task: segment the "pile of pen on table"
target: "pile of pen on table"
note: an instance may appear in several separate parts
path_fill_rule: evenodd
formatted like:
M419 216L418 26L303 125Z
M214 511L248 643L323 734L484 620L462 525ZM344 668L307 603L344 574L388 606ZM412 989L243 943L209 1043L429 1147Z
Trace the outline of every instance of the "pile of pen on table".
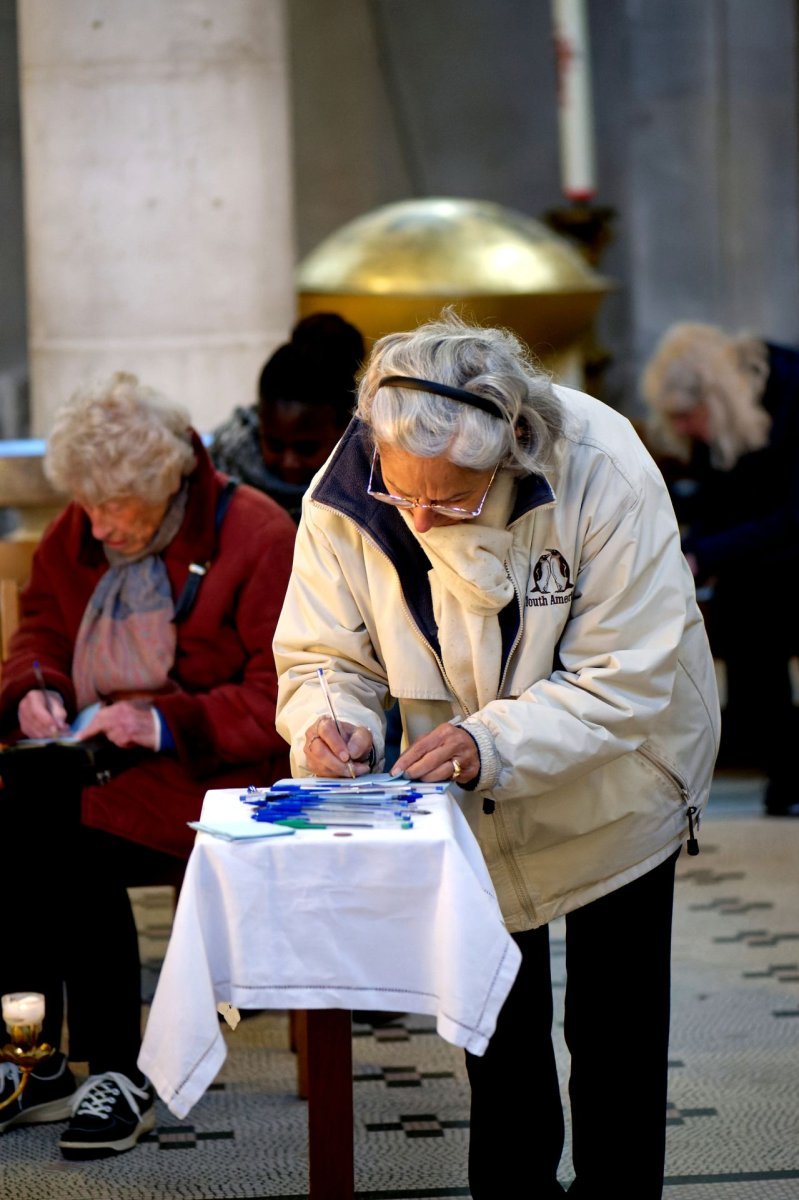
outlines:
M448 784L426 784L388 775L369 775L356 780L316 777L280 780L268 788L250 787L239 799L250 808L253 821L264 822L298 831L327 829L343 832L362 829L397 831L412 830L416 819L429 815L430 811L417 803L426 795L444 793Z

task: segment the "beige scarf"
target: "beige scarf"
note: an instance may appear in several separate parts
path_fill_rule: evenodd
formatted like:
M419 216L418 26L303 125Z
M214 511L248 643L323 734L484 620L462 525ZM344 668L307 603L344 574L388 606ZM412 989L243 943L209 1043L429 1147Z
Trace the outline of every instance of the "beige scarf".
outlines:
M402 517L430 560L432 567L428 574L444 669L455 694L469 714L498 697L501 665L501 632L497 615L513 597L515 591L506 565L513 535L506 529L515 494L515 479L510 473L499 471L479 517L448 526L436 527L421 535L414 528L411 510L400 510Z

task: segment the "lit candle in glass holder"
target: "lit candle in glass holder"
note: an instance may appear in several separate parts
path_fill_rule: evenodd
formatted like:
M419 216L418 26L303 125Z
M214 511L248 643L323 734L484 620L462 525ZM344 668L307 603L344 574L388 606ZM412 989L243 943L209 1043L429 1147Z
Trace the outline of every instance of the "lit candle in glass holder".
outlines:
M40 1039L45 1009L45 997L39 993L19 993L2 995L2 1016L12 1043L16 1046L29 1050L36 1046Z

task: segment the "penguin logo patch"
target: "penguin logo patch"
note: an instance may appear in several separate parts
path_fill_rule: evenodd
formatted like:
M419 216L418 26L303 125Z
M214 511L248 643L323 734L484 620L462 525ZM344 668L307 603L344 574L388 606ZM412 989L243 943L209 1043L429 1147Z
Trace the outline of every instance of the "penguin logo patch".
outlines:
M574 587L570 580L570 570L569 565L563 555L556 549L547 549L540 557L533 571L534 587L531 591L548 594L564 592Z
M539 607L551 604L566 604L571 601L574 585L571 581L571 572L568 562L559 550L549 547L539 558L533 570L534 584L527 599L527 605Z

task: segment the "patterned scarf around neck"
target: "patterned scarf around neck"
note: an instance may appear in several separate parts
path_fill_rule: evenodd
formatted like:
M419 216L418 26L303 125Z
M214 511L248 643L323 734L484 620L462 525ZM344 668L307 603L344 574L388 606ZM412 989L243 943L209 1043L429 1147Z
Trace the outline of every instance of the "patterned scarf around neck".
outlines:
M457 696L468 712L473 713L496 698L499 689L502 645L498 614L514 596L514 586L509 576L507 561L513 535L505 527L511 511L515 489L515 478L508 472L500 471L494 481L479 518L447 526L434 527L424 534L416 533L410 510L398 510L430 560L432 568L428 574L444 669Z
M94 702L127 693L137 696L154 695L174 688L168 676L174 662L176 643L173 600L166 566L160 556L176 535L183 521L189 488L185 481L173 498L159 527L146 547L136 556L125 556L103 547L110 566L98 583L87 605L77 635L73 658L73 679L79 711Z

